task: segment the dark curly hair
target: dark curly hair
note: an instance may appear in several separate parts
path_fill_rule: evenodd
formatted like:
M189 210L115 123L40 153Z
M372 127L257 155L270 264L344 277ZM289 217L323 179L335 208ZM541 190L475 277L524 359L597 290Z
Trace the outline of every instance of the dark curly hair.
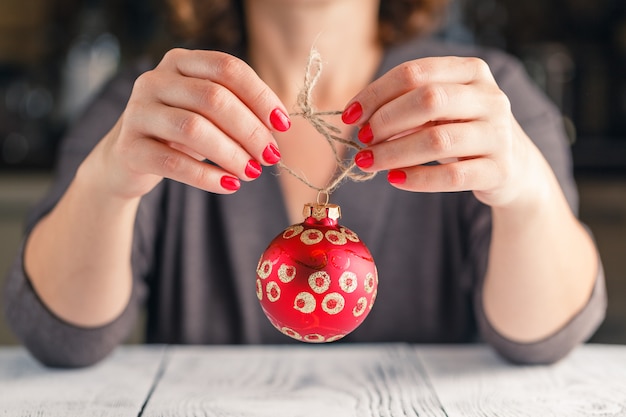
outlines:
M245 35L244 14L242 0L166 0L171 10L170 21L173 35L179 39L196 44L205 45L220 49L229 49L245 44ZM414 36L430 32L438 26L445 12L449 0L381 0L379 11L379 39L385 45L395 44Z

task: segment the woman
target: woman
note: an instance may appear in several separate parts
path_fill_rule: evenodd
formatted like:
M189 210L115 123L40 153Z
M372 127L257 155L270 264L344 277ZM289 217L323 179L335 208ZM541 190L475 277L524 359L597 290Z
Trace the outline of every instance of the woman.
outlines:
M312 45L324 59L324 72L313 93L317 109L342 109L342 134L355 135L368 147L355 155L339 149L365 172L387 171L367 182L343 184L331 197L344 211L343 223L361 236L374 255L381 278L376 306L361 327L344 339L348 341L467 342L481 338L514 362L543 363L557 360L591 335L604 316L604 284L597 252L589 235L575 217L576 196L565 137L557 110L530 84L518 63L498 52L441 44L425 36L444 6L443 1L305 0L174 1L178 15L204 50L170 50L155 68L144 67L120 75L93 105L63 144L56 187L33 215L23 251L10 274L7 292L7 315L16 333L39 360L53 366L84 366L98 361L124 340L132 328L141 305L148 305L147 341L165 343L281 343L287 340L265 320L254 293L254 272L258 258L270 239L289 224L299 222L303 204L316 199L317 192L275 166L280 161L301 173L312 184L326 185L336 169L332 150L308 123L298 117L290 117Z

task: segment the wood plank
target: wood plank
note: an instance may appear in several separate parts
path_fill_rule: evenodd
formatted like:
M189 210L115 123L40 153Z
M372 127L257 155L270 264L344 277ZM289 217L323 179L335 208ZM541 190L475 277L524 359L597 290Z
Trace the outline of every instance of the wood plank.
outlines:
M22 348L0 348L0 416L14 417L27 416L47 417L100 416L138 416L162 364L164 347L130 347L119 347L109 358L92 367L69 370L45 368L37 362Z
M405 345L336 345L249 346L229 347L171 347L164 373L146 407L143 416L147 417L166 416L292 417L403 416L443 416L440 405L423 376L423 370L412 348Z
M422 359L427 374L448 416L517 416L560 416L577 417L602 416L626 416L626 350L624 346L608 345L586 345L580 347L562 361L550 366L513 366L499 358L494 352L483 346L435 347L418 347L418 354Z

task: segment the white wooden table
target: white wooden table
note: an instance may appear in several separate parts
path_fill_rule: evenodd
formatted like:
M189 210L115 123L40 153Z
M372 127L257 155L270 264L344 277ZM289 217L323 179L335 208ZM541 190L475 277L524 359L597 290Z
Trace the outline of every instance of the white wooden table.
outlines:
M626 346L588 345L580 347L564 360L552 366L514 366L503 361L485 346L335 345L246 346L239 347L127 346L119 348L108 359L93 367L75 370L46 369L37 363L21 348L0 348L0 416L146 416L304 417L383 416L626 416Z

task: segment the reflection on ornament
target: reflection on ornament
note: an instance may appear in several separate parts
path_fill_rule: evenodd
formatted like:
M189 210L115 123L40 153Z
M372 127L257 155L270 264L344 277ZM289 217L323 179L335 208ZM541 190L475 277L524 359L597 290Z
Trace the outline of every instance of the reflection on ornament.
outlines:
M298 340L314 343L331 342L340 339L358 327L367 316L373 305L377 292L378 277L374 261L368 249L354 232L338 224L340 209L335 204L317 204L305 205L305 219L303 223L290 226L273 240L260 258L257 268L256 292L264 312L274 327L286 335Z

